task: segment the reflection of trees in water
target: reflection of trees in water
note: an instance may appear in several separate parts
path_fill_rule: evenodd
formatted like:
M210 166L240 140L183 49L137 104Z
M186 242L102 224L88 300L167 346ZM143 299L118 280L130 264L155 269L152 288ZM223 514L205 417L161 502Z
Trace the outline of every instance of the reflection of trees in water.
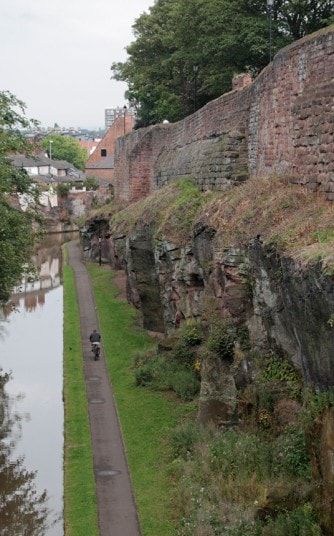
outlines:
M11 454L16 442L12 439L15 427L19 424L20 418L12 410L12 401L5 391L5 386L11 376L0 371L0 536L44 536L49 525L48 520L49 511L46 505L47 498L46 491L40 494L36 491L34 479L35 473L27 471L24 466L23 456L13 461Z

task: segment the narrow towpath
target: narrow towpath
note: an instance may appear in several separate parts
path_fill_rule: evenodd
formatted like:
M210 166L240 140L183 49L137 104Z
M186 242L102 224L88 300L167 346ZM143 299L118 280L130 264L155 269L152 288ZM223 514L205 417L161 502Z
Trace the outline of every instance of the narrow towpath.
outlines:
M77 242L73 242L68 245L69 263L74 269L79 307L86 387L88 399L90 424L91 429L97 496L100 536L140 536L138 520L125 453L112 390L109 380L103 352L99 361L95 362L92 355L89 336L93 329L98 328L98 321L89 277L85 266L81 260L81 253Z

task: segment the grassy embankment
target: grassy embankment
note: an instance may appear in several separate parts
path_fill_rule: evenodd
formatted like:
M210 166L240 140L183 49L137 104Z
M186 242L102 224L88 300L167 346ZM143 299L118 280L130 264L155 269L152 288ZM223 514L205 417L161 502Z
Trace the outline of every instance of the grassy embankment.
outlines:
M163 394L146 390L135 386L134 375L131 369L134 356L139 352L149 349L153 344L149 337L135 325L136 312L131 306L118 298L118 292L112 280L112 275L109 268L101 268L95 265L89 265L89 272L92 280L109 373L113 384L137 503L143 536L170 536L176 534L171 511L172 489L163 466L168 458L167 436L182 416L193 409L192 405L182 404L168 398Z
M85 386L83 373L82 352L80 330L80 323L73 272L69 266L64 266L64 389L65 411L65 440L64 463L64 502L65 532L66 536L98 536L98 526L94 475L93 470L92 453Z

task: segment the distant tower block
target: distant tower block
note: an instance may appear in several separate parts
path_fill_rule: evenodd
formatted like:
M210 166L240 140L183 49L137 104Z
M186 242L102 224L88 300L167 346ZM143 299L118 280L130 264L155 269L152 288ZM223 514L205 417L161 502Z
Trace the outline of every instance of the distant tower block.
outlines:
M124 108L122 107L117 107L115 108L111 108L105 109L105 127L106 129L110 128L118 117L123 117L124 115ZM135 115L135 110L130 107L126 109L126 114L134 117Z

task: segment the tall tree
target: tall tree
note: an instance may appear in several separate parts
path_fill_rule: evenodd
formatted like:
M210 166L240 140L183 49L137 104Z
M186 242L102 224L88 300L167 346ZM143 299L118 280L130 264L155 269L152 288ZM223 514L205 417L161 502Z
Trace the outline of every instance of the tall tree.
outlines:
M174 121L187 115L197 108L231 88L232 74L247 70L256 74L269 62L267 0L157 0L148 13L141 15L134 24L135 41L128 46L127 51L129 56L126 62L112 64L112 71L115 79L127 82L129 87L127 97L138 110L141 125L152 123L166 119ZM303 35L329 23L334 0L276 0L273 15L274 51Z
M20 170L12 166L9 157L14 152L29 152L31 146L20 133L19 128L27 128L32 122L25 117L25 105L9 92L3 90L0 94L0 302L5 302L8 298L11 290L23 273L32 253L33 239L32 225L33 215L30 211L24 213L14 204L18 194L31 194L31 182L24 170Z
M76 168L80 169L84 169L87 158L87 153L85 149L81 147L79 142L75 139L71 137L67 136L63 136L59 134L51 134L43 140L42 144L44 148L47 152L49 156L50 146L50 140L52 143L52 158L59 160L65 160L73 164Z

